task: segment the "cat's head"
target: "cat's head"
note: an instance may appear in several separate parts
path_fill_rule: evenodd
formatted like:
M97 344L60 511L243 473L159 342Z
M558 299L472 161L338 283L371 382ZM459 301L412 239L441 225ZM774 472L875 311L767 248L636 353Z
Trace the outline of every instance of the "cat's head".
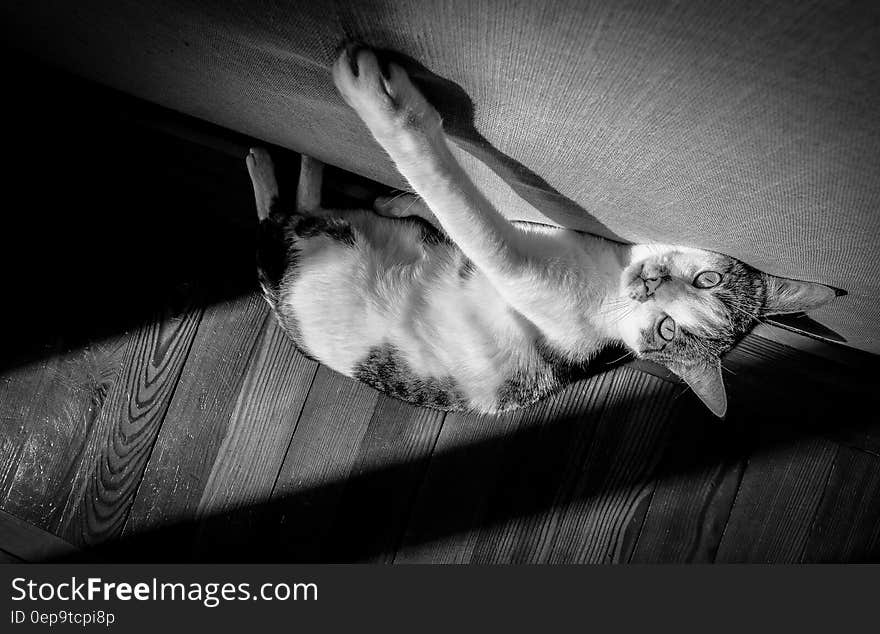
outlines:
M640 245L633 248L631 264L624 270L621 280L621 290L619 330L624 342L638 357L660 363L683 379L716 416L724 416L727 406L726 395L721 373L720 357L754 326L760 316L807 311L828 303L839 293L825 285L787 279L769 275L728 256L692 248Z

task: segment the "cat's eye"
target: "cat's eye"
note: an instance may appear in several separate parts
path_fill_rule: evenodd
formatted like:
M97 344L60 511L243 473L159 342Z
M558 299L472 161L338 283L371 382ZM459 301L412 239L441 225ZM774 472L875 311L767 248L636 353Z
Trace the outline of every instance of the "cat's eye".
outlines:
M667 341L671 341L675 337L676 327L676 323L671 317L667 316L660 323L658 327L658 332L661 338Z
M715 271L703 271L696 276L693 282L693 285L698 288L705 289L711 288L716 286L721 282L722 278L721 274Z

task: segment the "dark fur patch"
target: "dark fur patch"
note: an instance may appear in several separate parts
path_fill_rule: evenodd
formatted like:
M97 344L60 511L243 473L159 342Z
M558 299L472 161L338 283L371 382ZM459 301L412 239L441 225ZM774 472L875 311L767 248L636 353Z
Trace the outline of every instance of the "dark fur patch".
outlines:
M286 270L295 264L295 253L291 253L286 239L288 215L285 210L283 201L276 197L270 202L270 209L268 217L260 221L258 228L257 245L257 265L259 280L267 299L273 306L277 301L280 289Z
M476 267L472 261L465 256L461 256L463 258L458 270L458 277L463 281L470 279L476 271Z
M415 375L393 346L386 345L372 349L364 360L356 366L354 373L355 378L390 396L418 405L448 411L464 410L464 397L455 386L453 379L422 378Z
M497 391L497 406L500 411L505 411L528 406L558 391L566 384L561 381L551 366L546 369L527 375L523 373L518 373L504 382Z
M300 216L292 227L294 232L298 237L307 238L311 238L321 235L325 235L337 241L350 246L355 245L355 237L350 224L344 220L330 217L306 216Z
M287 289L291 288L298 273L297 267L299 258L298 238L305 239L325 235L345 245L354 245L356 238L350 224L341 219L298 215L291 212L292 207L287 206L284 200L276 197L271 203L269 217L261 221L258 228L257 253L257 263L258 277L264 296L271 307L278 323L306 356L312 357L302 341L299 325L291 307L280 301Z
M573 364L553 349L543 337L539 336L534 344L541 363L530 375L520 371L505 381L499 389L497 395L498 408L502 411L528 406L559 391L569 384L586 376L583 366Z
M756 269L736 260L732 260L725 276L724 286L717 295L727 308L730 315L731 329L733 338L737 340L754 326L765 304L767 291L763 275Z

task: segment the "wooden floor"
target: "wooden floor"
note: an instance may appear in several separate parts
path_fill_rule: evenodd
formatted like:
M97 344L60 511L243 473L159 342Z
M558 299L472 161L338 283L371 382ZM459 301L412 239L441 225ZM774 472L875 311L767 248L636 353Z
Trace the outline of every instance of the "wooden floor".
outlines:
M21 130L22 153L14 167L31 224L11 238L18 248L11 257L23 272L7 306L18 316L0 374L0 560L500 562L749 562L880 561L880 424L876 358L843 354L821 345L810 354L753 334L725 359L731 404L727 421L717 422L681 384L619 363L535 407L503 416L446 415L389 399L306 359L283 337L254 291L253 244L255 217L243 160L112 117L92 105L41 127L39 142L28 144L34 129Z

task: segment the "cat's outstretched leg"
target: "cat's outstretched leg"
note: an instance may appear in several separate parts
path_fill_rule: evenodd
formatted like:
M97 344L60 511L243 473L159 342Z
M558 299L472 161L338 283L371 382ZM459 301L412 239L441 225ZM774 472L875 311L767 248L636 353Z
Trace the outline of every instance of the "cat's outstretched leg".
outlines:
M442 228L472 261L489 276L505 275L524 264L520 232L491 205L468 177L449 150L438 113L411 82L406 72L394 63L389 63L384 73L375 54L367 48L349 45L342 53L333 68L334 81L342 96L356 111L376 139L394 161L399 171L431 210Z
M274 201L278 199L279 192L275 174L275 167L269 154L264 148L251 148L246 158L247 168L252 181L259 220L268 219Z
M428 206L444 231L512 307L536 327L550 345L560 350L583 349L585 355L596 348L596 342L581 333L595 333L591 315L581 306L601 301L591 296L617 296L618 281L602 274L597 265L585 263L583 250L578 243L555 234L526 232L516 227L500 213L474 183L453 155L437 112L414 85L400 66L390 62L384 70L374 52L364 47L348 45L333 66L334 82L345 101L352 106L412 188Z

